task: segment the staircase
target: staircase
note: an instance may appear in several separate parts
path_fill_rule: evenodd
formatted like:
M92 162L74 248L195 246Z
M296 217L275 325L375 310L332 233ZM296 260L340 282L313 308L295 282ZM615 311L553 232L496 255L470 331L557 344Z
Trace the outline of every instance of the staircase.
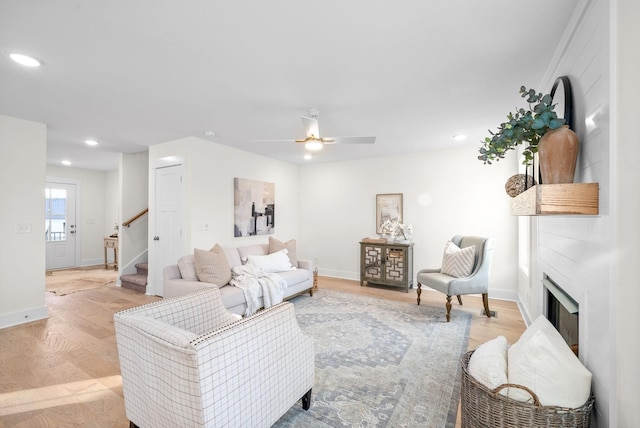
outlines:
M120 278L122 287L134 290L142 293L146 293L147 280L148 274L148 263L139 263L135 265L137 272L138 273L134 274L122 275Z

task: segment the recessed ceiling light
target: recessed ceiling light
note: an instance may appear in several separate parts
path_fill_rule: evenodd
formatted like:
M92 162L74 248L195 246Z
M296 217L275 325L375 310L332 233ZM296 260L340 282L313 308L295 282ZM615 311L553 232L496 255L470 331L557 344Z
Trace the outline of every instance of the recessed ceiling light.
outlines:
M85 143L90 146L96 146L100 143L98 141L89 139L84 141L86 142Z
M307 160L308 160L312 159L312 155L307 153L307 154L304 155L304 159Z
M62 165L69 166L71 165L71 162L68 160L62 160L61 163Z
M457 134L452 137L457 141L462 141L466 139L467 137L467 135L463 134Z
M41 61L33 57L22 54L14 53L9 54L9 55L12 60L24 66L29 67L39 67L42 63Z

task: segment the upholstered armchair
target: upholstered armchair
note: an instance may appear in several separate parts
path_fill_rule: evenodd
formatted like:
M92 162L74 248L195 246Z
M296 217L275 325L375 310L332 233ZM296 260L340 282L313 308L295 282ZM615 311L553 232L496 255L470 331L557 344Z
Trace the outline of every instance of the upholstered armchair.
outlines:
M462 305L461 295L468 294L481 294L486 315L491 316L488 301L488 283L492 256L495 244L495 239L491 238L472 236L464 236L456 235L450 241L458 248L449 252L446 248L443 260L443 267L435 269L422 269L417 274L417 304L419 305L423 285L446 294L446 320L450 322L451 302L452 295L456 295L460 305ZM463 252L468 256L466 261Z
M213 287L116 313L114 318L126 413L132 427L184 427L269 427L301 399L304 410L309 409L314 378L314 348L313 339L302 333L295 316L294 307L291 303L282 303L243 319L233 315L222 305L218 288Z

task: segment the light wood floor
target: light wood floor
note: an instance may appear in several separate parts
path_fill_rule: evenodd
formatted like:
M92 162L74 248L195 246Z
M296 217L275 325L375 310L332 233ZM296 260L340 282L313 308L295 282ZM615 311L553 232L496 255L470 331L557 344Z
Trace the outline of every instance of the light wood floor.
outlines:
M125 414L112 314L120 310L158 300L158 297L148 296L112 285L96 288L62 296L47 293L46 301L49 311L49 319L0 330L0 427L129 427ZM498 313L497 318L488 319L480 314L482 303L479 297L463 296L464 306L460 307L455 303L451 313L454 318L457 311L470 311L473 315L469 344L470 348L498 335L504 335L511 344L516 340L525 327L515 303L490 300L490 308ZM320 277L318 287L415 303L415 289L408 293L372 286L360 287L358 282ZM444 308L445 297L439 293L425 291L420 304Z

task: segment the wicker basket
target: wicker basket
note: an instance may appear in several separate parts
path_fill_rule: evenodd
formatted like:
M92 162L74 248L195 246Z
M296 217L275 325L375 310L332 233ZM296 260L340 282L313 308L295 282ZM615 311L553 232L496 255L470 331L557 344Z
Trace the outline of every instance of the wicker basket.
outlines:
M510 384L501 385L493 391L476 381L468 372L468 363L473 351L468 351L462 359L461 400L461 416L463 428L530 427L589 427L594 401L593 395L582 407L574 409L546 406L540 405L539 399L530 389L520 385ZM506 387L513 387L525 390L532 395L533 403L523 402L511 399L499 394L499 391Z

